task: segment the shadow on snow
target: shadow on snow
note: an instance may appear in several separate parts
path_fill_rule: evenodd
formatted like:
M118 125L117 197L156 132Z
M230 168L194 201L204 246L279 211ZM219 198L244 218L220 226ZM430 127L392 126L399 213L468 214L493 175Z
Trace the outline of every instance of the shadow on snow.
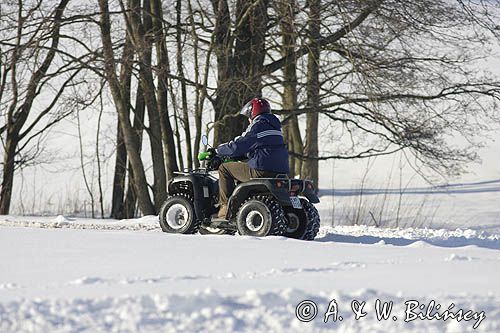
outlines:
M451 248L455 247L474 246L490 249L500 250L500 239L482 238L472 237L470 238L462 236L458 237L454 236L446 238L421 238L411 239L400 237L387 237L367 235L350 235L331 233L329 233L324 236L316 239L314 241L325 242L345 243L362 244L376 244L382 241L386 244L397 246L407 246L419 241L435 246Z

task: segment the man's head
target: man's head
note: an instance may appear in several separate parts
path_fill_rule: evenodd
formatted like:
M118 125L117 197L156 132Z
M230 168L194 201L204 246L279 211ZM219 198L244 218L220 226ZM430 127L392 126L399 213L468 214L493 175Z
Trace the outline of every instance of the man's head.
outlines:
M246 103L244 107L241 109L240 114L244 115L250 119L248 120L252 120L259 115L265 113L269 113L271 112L271 108L269 103L266 99L262 98L254 98L247 103Z

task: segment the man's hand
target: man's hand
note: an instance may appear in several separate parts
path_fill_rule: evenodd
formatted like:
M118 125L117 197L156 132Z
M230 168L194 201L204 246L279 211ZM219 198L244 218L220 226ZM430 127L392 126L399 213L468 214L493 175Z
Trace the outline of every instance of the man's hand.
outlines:
M216 155L208 161L207 165L207 169L212 170L218 170L218 169L223 162L223 159L220 157Z
M210 158L214 158L217 154L217 152L215 148L210 148L206 151L210 154Z

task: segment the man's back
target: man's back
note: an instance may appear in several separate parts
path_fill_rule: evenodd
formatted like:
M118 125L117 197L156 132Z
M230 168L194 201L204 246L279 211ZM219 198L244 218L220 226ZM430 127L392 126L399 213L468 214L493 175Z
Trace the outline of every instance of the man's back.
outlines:
M283 138L280 120L274 115L270 113L265 113L254 118L251 124L242 135L227 143L221 145L217 148L217 152L222 155L232 157L246 156L248 159L248 165L253 169L287 174L289 172L288 157L288 151Z
M234 158L244 156L248 158L248 163L237 162L221 164L219 168L219 200L220 206L218 217L225 219L227 212L227 206L229 198L235 187L235 180L242 182L246 182L253 178L275 177L279 174L288 174L289 170L288 161L288 152L283 137L280 120L271 113L271 108L269 102L263 98L258 97L251 100L243 107L240 113L248 118L251 123L245 132L231 141L218 146L215 152L218 155Z

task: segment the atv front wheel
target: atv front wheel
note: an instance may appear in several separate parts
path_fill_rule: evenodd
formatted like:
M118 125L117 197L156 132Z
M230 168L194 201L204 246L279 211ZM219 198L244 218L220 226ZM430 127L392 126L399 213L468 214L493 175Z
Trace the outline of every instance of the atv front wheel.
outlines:
M202 221L196 219L193 204L191 200L185 196L175 195L176 196L169 197L161 207L159 215L160 226L164 232L186 234L193 234L197 232Z
M242 204L237 213L236 222L239 234L260 237L271 235L283 235L287 227L287 221L285 217L283 209L275 199L267 196L252 196Z

